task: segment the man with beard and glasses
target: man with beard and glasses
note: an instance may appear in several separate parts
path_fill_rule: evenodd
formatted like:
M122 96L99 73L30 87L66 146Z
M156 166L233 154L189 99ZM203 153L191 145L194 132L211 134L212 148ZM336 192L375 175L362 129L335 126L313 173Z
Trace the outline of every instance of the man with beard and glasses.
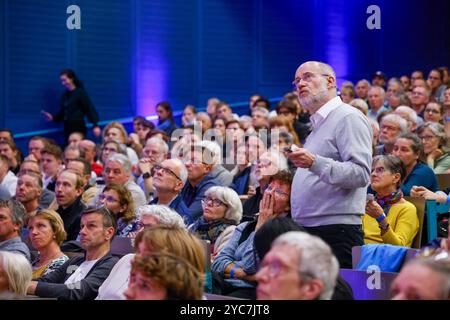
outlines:
M367 188L369 183L372 161L372 130L368 120L359 110L343 102L337 95L335 74L331 66L320 62L310 61L301 65L296 71L294 83L300 104L310 113L313 129L306 141L304 147L290 152L288 156L297 168L292 187L291 202L291 213L294 220L311 234L319 236L329 244L340 263L340 268L352 268L351 251L353 246L363 245L364 236L361 224L361 217L364 212Z

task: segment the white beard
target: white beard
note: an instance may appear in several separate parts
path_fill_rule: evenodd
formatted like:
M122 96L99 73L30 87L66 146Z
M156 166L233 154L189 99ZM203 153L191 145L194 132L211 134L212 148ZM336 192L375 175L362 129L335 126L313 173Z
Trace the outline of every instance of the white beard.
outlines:
M328 94L328 90L326 87L317 92L316 94L303 97L298 96L298 99L302 107L306 110L311 114L313 113L330 99L328 99L329 92Z

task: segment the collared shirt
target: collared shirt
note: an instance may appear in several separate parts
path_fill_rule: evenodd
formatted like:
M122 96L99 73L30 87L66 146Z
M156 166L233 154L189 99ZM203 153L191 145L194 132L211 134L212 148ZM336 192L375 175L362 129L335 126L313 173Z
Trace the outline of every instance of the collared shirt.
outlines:
M381 106L377 112L374 112L373 109L369 109L368 112L368 118L373 119L371 120L377 121L378 116L382 113L391 109L389 108L384 105L382 106Z
M343 104L342 99L338 96L336 96L336 97L330 100L315 112L310 118L311 122L313 126L313 129L317 129L323 121L325 119L326 119L329 114L338 107Z

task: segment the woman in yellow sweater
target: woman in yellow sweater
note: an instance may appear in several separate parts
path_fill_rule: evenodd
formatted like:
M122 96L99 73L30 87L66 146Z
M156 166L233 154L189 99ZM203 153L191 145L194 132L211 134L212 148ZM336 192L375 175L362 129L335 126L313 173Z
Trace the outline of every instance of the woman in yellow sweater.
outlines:
M366 244L387 244L410 247L419 229L419 222L415 206L404 199L400 186L406 175L406 168L400 159L391 155L383 155L374 158L371 176L371 187L375 194L374 200L368 200L366 206L366 213L362 219Z

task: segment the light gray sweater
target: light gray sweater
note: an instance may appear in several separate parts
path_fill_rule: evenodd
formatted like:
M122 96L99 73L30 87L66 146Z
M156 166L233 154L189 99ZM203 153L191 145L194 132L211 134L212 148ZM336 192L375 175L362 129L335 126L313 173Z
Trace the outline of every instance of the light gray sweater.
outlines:
M372 162L372 129L366 117L359 110L341 102L336 109L331 111L309 135L304 146L308 150L317 157L311 169L298 168L293 181L291 197L291 213L293 218L298 224L308 227L336 224L361 224L361 217L365 211L366 190L369 184Z

